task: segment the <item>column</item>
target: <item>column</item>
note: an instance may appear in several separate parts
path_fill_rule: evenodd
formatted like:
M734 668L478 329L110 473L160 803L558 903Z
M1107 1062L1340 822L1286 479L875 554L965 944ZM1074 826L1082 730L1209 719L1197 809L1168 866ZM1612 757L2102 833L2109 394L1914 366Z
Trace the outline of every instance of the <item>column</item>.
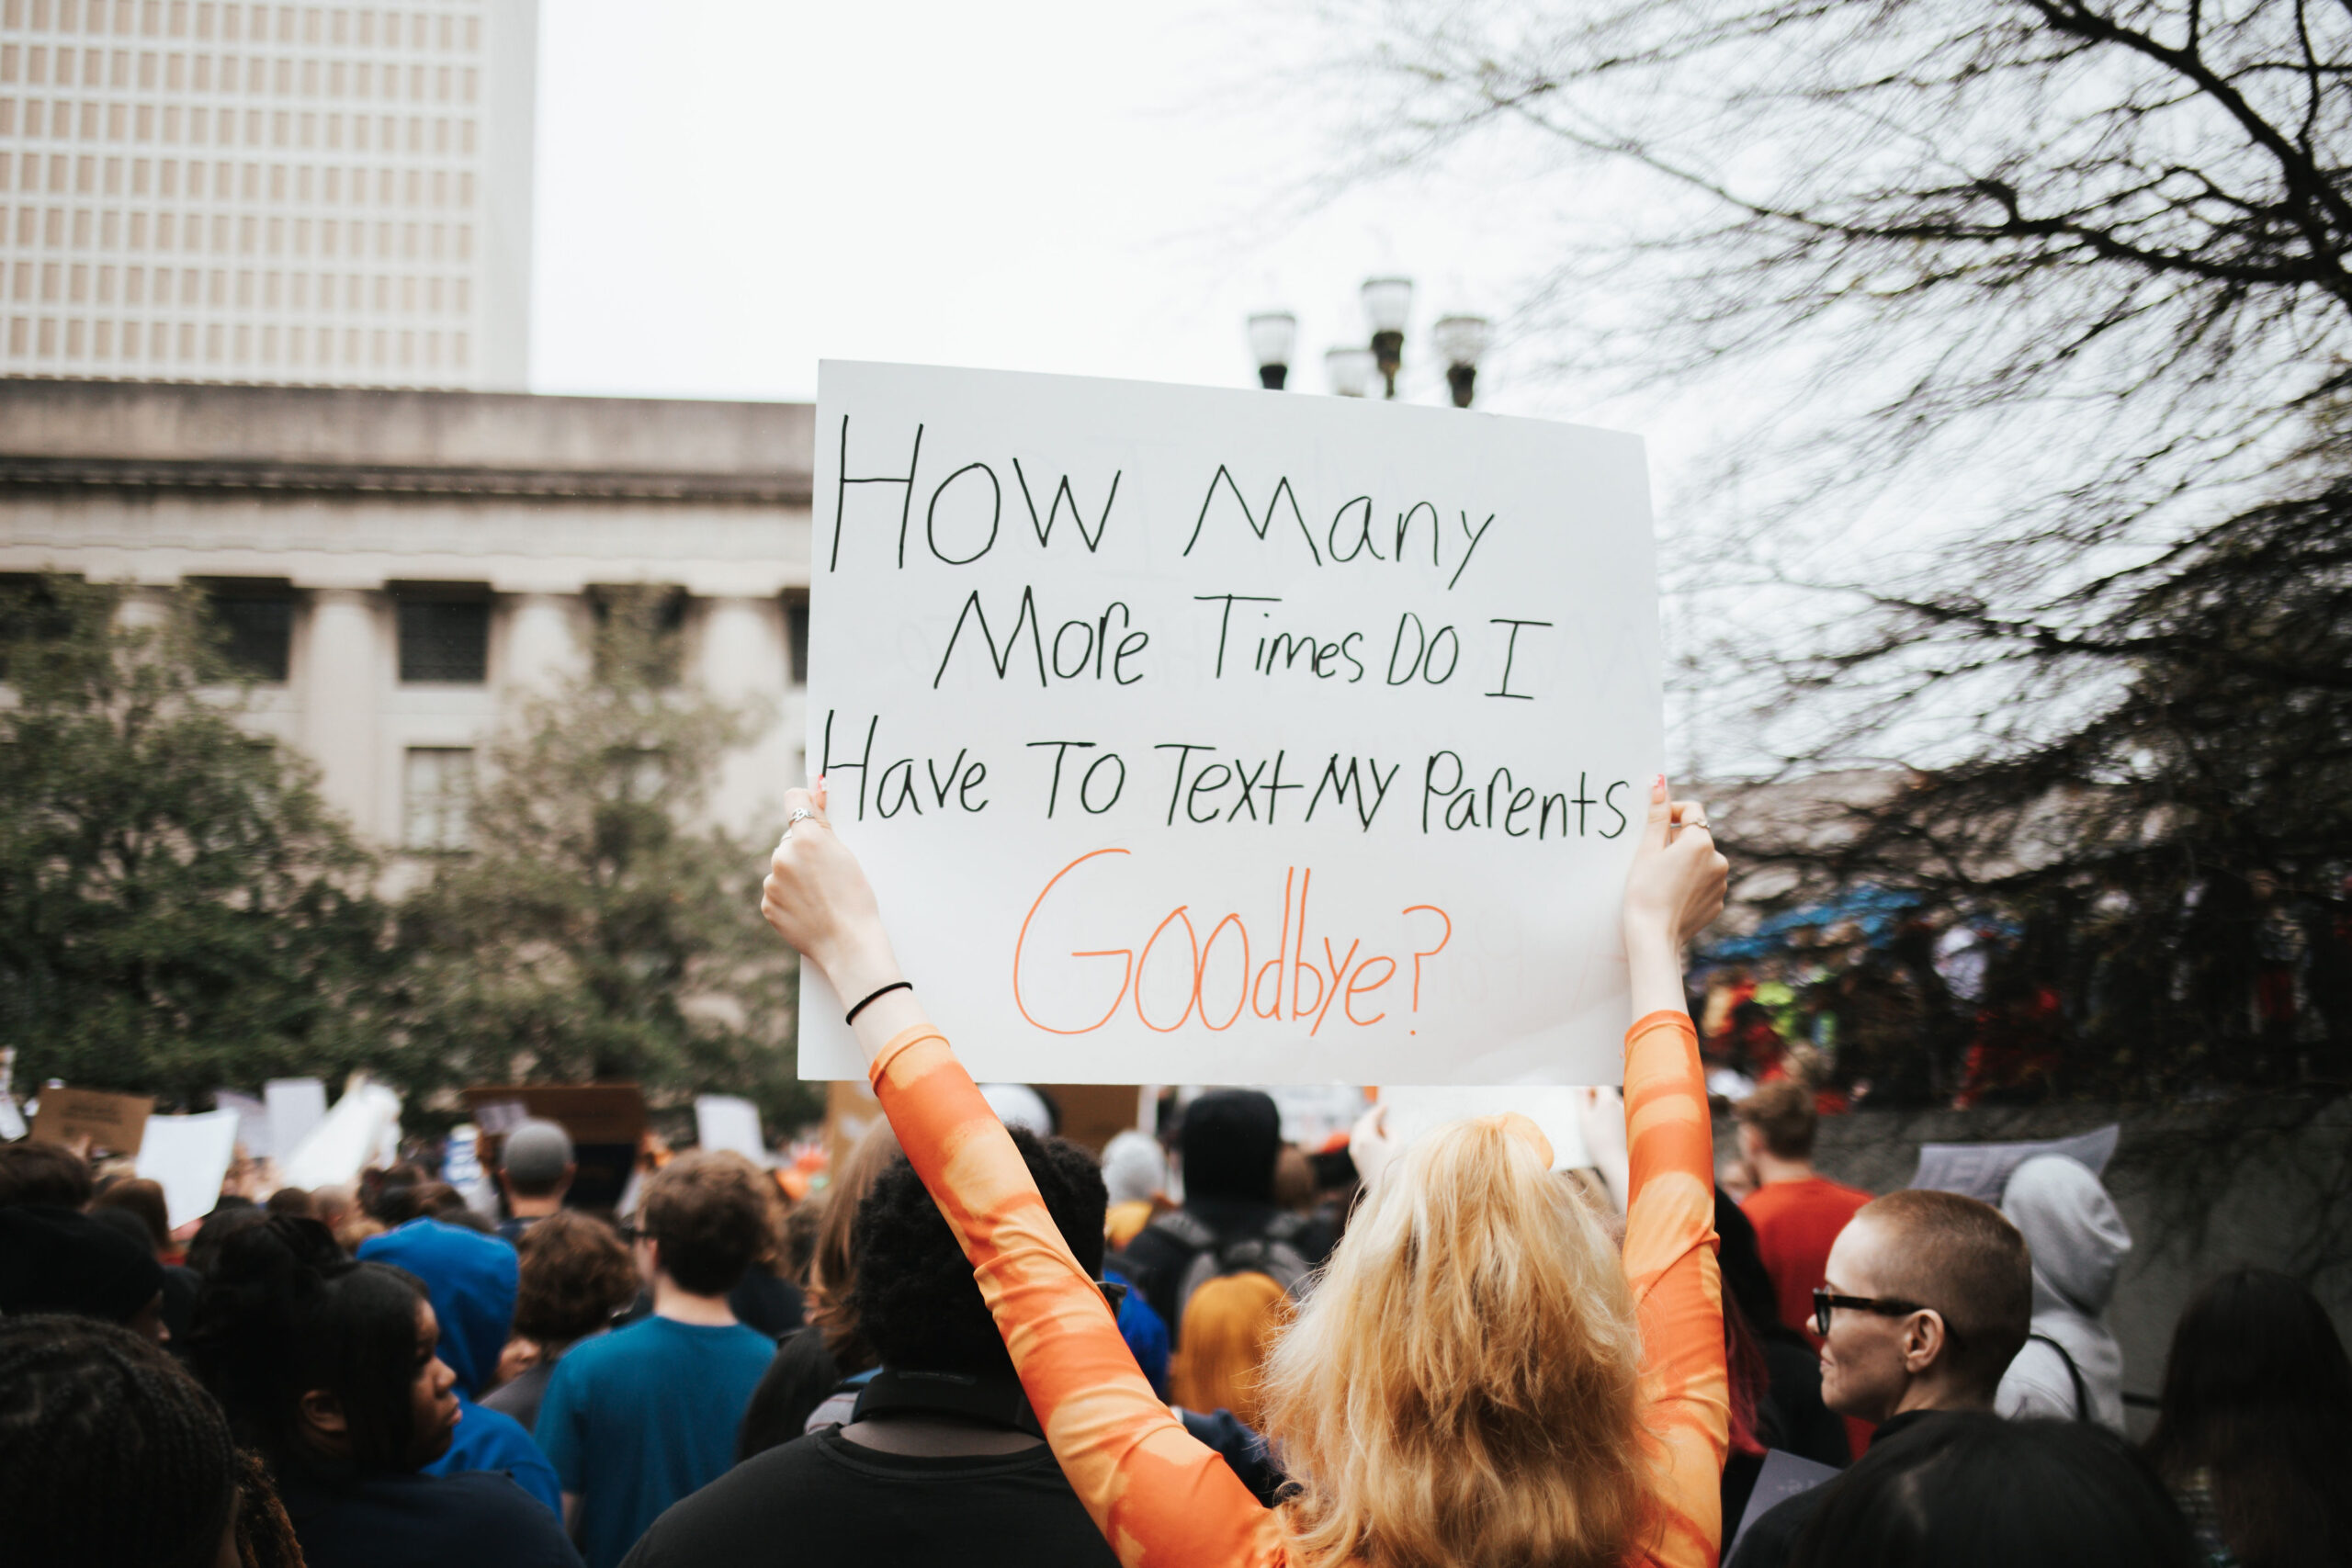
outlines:
M704 601L695 677L718 700L749 709L761 728L752 743L729 757L715 784L708 808L715 820L737 831L764 833L785 790L800 783L795 751L797 738L782 721L790 681L781 602L774 597L720 597Z
M379 758L377 754L384 626L370 593L354 589L323 589L311 592L302 676L301 745L321 770L321 792L331 806L349 818L362 837L380 841L396 835L398 824L379 821Z
M547 592L526 592L511 596L499 684L505 688L546 690L577 670L581 654L573 632L573 596Z

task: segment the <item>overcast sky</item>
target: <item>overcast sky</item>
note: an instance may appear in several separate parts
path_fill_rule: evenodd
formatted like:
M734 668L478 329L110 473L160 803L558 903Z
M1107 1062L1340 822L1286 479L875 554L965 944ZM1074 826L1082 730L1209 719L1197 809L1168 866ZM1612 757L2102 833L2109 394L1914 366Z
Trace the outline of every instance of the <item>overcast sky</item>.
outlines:
M547 0L541 20L532 386L537 392L813 400L820 358L859 358L1241 387L1256 382L1243 322L1253 310L1286 307L1301 321L1292 387L1325 394L1324 349L1367 341L1359 288L1367 275L1401 272L1418 282L1403 392L1423 403L1443 400L1442 367L1429 358L1430 324L1454 310L1497 317L1499 343L1480 373L1479 407L1634 429L1647 439L1654 499L1669 566L1692 558L1675 543L1719 429L1770 400L1748 378L1723 396L1631 405L1529 370L1539 346L1515 342L1510 321L1565 235L1613 220L1609 189L1582 173L1567 203L1557 174L1498 149L1455 155L1442 173L1329 195L1325 176L1350 153L1338 87L1313 71L1346 50L1306 3L1275 8L1221 0L1162 0L1153 6L1035 0L997 6L886 0L818 6L793 0ZM1677 705L1677 757L1723 764L1719 728ZM1690 612L1670 593L1664 608L1670 645Z
M1150 6L1032 0L1011 6L701 0L653 8L638 0L551 0L542 10L533 384L540 391L810 399L820 357L868 358L1229 385L1253 382L1242 322L1251 310L1287 306L1301 317L1298 385L1323 391L1322 349L1365 339L1357 286L1374 271L1410 274L1419 284L1409 360L1440 313L1507 310L1541 252L1502 191L1461 181L1383 187L1318 208L1297 194L1328 160L1332 118L1313 90L1268 85L1332 40L1226 0L1167 0ZM1481 403L1507 412L1568 412L1561 390L1516 387L1498 367ZM1417 362L1411 390L1426 401L1442 392L1439 367Z

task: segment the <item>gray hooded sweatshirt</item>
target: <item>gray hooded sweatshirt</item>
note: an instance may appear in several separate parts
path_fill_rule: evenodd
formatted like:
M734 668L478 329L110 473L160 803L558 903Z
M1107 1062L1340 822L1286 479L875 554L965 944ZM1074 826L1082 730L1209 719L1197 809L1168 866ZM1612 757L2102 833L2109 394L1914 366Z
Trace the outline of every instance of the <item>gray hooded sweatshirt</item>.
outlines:
M2033 1306L2031 1331L2061 1345L2084 1379L2091 1418L2119 1433L2124 1432L2121 1350L2104 1320L2122 1261L2132 1248L2132 1235L2097 1175L2066 1155L2044 1155L2026 1161L2010 1176L2000 1207L2028 1242L2032 1260ZM1999 1386L1996 1407L2004 1417L2077 1417L2076 1389L2060 1353L2050 1346L2030 1339L2010 1365Z

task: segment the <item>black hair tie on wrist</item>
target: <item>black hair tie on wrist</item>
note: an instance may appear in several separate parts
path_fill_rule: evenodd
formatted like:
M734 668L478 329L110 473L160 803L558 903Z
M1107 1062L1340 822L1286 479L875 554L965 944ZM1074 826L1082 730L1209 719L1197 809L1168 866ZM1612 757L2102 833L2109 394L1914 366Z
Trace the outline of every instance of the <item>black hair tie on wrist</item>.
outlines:
M844 1020L845 1025L853 1025L856 1017L868 1006L880 998L891 992L902 989L911 989L911 982L903 979L879 987L849 1009Z

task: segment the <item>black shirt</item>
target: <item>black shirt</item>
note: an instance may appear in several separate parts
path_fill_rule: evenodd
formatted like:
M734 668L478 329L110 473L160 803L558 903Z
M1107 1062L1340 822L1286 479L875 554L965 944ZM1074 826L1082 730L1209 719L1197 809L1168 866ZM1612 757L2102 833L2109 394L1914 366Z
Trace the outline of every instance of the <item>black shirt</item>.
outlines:
M1172 1347L1180 1337L1182 1303L1177 1295L1198 1251L1160 1227L1147 1225L1123 1251L1132 1280L1169 1329ZM1217 1238L1219 1245L1260 1235L1290 1213L1270 1202L1222 1198L1192 1200L1182 1211L1201 1221ZM1334 1245L1333 1233L1322 1220L1310 1217L1289 1240L1308 1265L1320 1265Z
M1740 1538L1737 1551L1725 1568L1785 1568L1796 1540L1843 1477L1784 1500L1760 1516ZM1897 1415L1878 1427L1872 1438L1872 1450L1901 1432L1936 1416L1939 1412L1920 1410Z
M1815 1461L1842 1468L1852 1457L1843 1419L1827 1409L1820 1394L1821 1372L1818 1356L1793 1332L1781 1331L1765 1338L1762 1348L1770 1382L1764 1409L1759 1411L1759 1438L1768 1445Z
M410 1568L428 1562L437 1568L582 1568L582 1560L550 1510L503 1472L469 1472L448 1475L377 1473L345 1483L324 1483L288 1465L275 1472L280 1495L309 1568Z
M808 1568L933 1568L947 1562L969 1568L1115 1568L1117 1560L1075 1495L1047 1445L1001 1456L920 1457L885 1453L853 1443L831 1428L762 1452L664 1512L625 1560L622 1568L730 1568L784 1562Z
M739 1464L754 1455L804 1436L808 1417L847 1377L866 1368L841 1366L827 1348L821 1328L811 1326L786 1336L748 1404L739 1429L736 1456Z

